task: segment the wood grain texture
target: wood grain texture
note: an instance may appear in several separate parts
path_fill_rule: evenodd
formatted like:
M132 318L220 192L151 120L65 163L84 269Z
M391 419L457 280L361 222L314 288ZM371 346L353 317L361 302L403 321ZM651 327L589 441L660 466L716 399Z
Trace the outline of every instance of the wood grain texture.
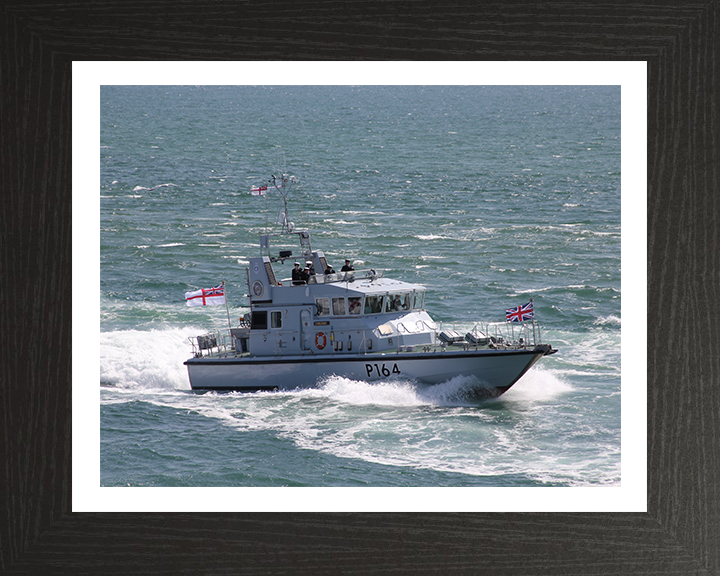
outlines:
M718 0L695 2L461 2L332 0L328 2L140 0L102 0L32 3L8 0L0 5L0 183L4 199L0 215L0 425L0 571L4 574L321 574L720 575L720 358L718 325L710 313L720 294L719 182L720 160L720 82ZM343 59L455 60L648 60L648 123L648 514L71 514L71 60L163 60Z

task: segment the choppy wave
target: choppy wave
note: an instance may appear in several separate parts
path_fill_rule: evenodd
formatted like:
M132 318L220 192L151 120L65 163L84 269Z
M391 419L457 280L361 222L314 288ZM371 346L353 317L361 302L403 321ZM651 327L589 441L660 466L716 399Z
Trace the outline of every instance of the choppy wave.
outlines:
M582 285L562 285L541 287L535 288L519 289L515 290L515 293L520 294L527 294L553 292L571 292L580 294L607 293L620 294L620 290L612 286L604 286L602 287L584 284Z
M149 191L153 191L160 188L176 186L178 185L171 183L166 183L150 187L150 188L142 186L135 186L132 191L142 191L140 190Z
M617 326L621 326L621 318L617 316L613 315L607 315L609 316L599 317L593 322L597 325L604 326L610 325Z

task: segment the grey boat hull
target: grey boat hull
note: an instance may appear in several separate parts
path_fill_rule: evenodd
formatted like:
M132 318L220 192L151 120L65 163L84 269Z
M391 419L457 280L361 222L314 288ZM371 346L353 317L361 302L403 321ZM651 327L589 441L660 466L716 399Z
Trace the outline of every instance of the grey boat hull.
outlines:
M541 357L554 351L546 344L533 349L509 350L451 351L428 353L335 354L330 357L314 355L266 357L237 357L219 358L215 357L193 358L186 361L191 386L194 391L211 391L226 392L235 391L286 390L317 387L326 378L333 375L369 382L394 378L414 379L427 384L438 384L459 376L474 376L478 381L476 393L485 396L496 396L506 391Z

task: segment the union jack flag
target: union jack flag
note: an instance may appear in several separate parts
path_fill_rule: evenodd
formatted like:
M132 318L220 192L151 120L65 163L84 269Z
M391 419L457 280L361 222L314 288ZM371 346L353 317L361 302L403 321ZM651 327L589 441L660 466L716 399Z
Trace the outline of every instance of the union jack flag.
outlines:
M528 304L512 308L506 310L506 320L510 322L521 322L533 319L534 316L533 304L531 300Z
M225 303L224 284L217 286L217 287L190 292L186 292L185 294L188 306L193 306L216 305Z

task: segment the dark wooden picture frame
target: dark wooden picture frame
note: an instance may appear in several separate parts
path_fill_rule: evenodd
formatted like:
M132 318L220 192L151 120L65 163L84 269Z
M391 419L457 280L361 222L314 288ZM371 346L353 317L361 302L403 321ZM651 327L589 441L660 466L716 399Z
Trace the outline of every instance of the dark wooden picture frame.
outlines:
M720 355L714 347L720 339L710 311L720 290L719 209L720 144L719 85L720 19L717 0L701 2L580 3L370 2L203 2L152 0L137 6L114 0L77 4L46 4L6 0L0 7L0 187L4 193L0 221L0 324L3 336L0 359L0 486L0 572L11 574L336 574L397 573L420 574L716 574L720 572ZM71 392L72 350L72 151L71 128L72 62L80 60L639 60L648 62L648 513L434 513L106 514L72 513Z

